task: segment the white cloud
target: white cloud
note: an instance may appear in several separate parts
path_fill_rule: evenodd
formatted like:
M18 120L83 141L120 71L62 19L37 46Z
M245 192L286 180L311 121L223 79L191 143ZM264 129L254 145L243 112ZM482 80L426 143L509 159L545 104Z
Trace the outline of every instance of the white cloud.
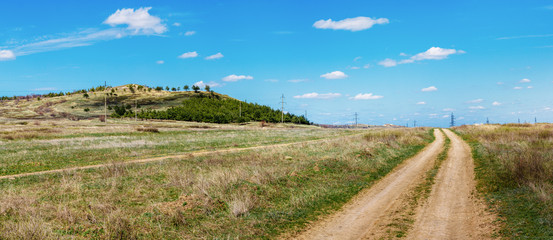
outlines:
M483 99L476 99L472 100L466 102L468 103L479 103L483 102Z
M529 86L526 88L531 89L533 88L533 86Z
M251 76L241 75L237 75L234 74L227 76L223 78L222 77L222 81L229 82L234 82L245 79L247 80L251 80L254 78Z
M513 89L518 90L522 89L522 87L516 86L517 87L513 87Z
M164 61L163 60L159 60L155 62L158 64L164 64Z
M118 10L107 18L103 23L115 26L124 24L128 25L127 29L134 31L134 34L142 33L145 34L161 34L167 31L166 25L161 23L161 19L158 17L150 15L148 11L152 8L150 7L143 7L135 10L131 8L124 8Z
M531 82L531 80L526 78L523 79L518 82L523 83L527 83Z
M209 60L219 59L224 57L224 55L219 52L220 53L217 53L213 55L208 56L204 59Z
M360 93L353 97L350 97L350 99L357 100L373 100L383 98L383 96L375 95L374 95L371 93L366 93L364 94Z
M320 77L328 79L341 79L346 78L349 76L344 73L340 71L332 71L334 72L327 73L320 76Z
M497 85L503 85L505 83L503 82L497 82Z
M354 66L348 68L354 70L360 69L360 67Z
M288 82L295 83L305 82L309 80L307 79L291 79L293 80L288 80Z
M367 29L371 28L374 24L384 24L389 23L389 20L385 18L381 18L375 19L368 17L364 17L360 16L360 17L351 18L347 18L343 20L337 21L333 21L332 19L316 21L313 25L315 28L322 29L346 30L353 31L358 31Z
M277 79L267 79L263 81L269 82L273 82L274 83L280 81Z
M497 102L499 101L495 101L491 104L494 106L499 106L503 103Z
M188 52L184 53L177 57L182 58L194 58L198 56L197 52L195 51L191 52Z
M450 115L443 115L442 118L446 118L450 117Z
M387 58L387 59L381 61L377 64L384 66L385 67L393 67L397 65L397 61L392 59Z
M481 106L469 106L469 109L477 110L481 110L486 108L482 106Z
M174 26L178 27L181 26L181 23L177 22L173 23L173 27Z
M0 50L0 61L15 60L16 58L15 54L10 50Z
M371 65L369 64L367 64L363 66L364 69L368 69Z
M441 111L450 112L452 112L456 110L452 108L445 108Z
M421 89L421 91L425 92L436 91L438 90L435 86L431 86L426 88Z
M342 95L339 93L331 93L321 94L314 92L312 93L308 93L301 95L294 96L293 98L300 99L330 99L339 97Z
M426 52L419 53L409 58L398 61L388 58L380 62L379 64L386 67L391 67L395 66L399 64L403 64L412 63L416 61L429 60L439 60L446 59L449 55L456 54L462 54L467 53L462 50L450 49L446 49L438 47L432 47L425 51ZM402 53L401 56L406 56L406 54Z
M205 88L206 85L209 85L211 87L217 87L221 86L221 85L215 82L204 83L203 81L200 81L193 84L201 88Z
M427 103L423 101L415 103L418 105L424 105Z
M197 33L195 32L197 31L188 31L183 34L186 36L191 36Z
M363 58L360 56L357 57L356 56L353 60L353 61L357 61Z

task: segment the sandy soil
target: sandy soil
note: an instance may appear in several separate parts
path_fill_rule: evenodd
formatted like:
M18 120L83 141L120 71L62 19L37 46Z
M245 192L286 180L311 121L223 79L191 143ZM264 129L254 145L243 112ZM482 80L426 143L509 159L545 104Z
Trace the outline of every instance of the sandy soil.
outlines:
M486 212L485 206L474 194L475 190L474 169L474 165L470 148L461 138L449 130L443 129L451 141L451 147L448 153L448 158L442 165L436 177L436 182L426 204L421 207L417 214L413 229L406 235L411 239L490 239L494 229L493 223L494 217L492 214Z
M411 159L407 160L369 189L363 191L339 211L332 215L320 221L315 223L304 232L299 234L295 239L377 239L381 237L383 232L381 226L385 226L390 219L388 216L393 215L403 206L409 192L423 180L424 173L432 167L437 156L443 147L445 137L439 130L435 129L434 133L436 140Z

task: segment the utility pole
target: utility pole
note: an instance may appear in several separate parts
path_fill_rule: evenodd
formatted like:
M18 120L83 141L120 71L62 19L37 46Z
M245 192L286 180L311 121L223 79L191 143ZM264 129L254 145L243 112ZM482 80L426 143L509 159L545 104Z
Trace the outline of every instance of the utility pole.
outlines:
M417 121L415 119L413 125L415 128L416 126Z
M451 118L450 127L454 127L455 125L455 118L452 112L451 114Z
M535 121L535 125L537 122L537 117L535 117L535 120L534 118Z
M489 124L489 118L487 116L486 124Z
M359 113L355 112L355 125L356 129L358 126L358 114Z
M520 118L518 118L518 124L520 124Z
M107 126L107 93L108 95L107 90L107 81L105 81L104 89L105 93L104 97L105 97L104 101L105 103L105 107L104 111L105 109L104 116L104 122Z
M284 94L282 94L281 99L281 123L285 122L284 121L284 110L283 112L284 106L284 102L285 104L284 100L285 96L284 98Z

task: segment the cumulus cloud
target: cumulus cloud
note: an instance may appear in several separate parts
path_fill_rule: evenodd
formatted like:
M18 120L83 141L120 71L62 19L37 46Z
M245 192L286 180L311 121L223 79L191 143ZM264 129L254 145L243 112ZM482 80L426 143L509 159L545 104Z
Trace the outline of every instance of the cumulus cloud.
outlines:
M111 26L124 25L128 25L128 30L133 30L135 34L141 33L148 34L161 34L167 31L166 25L161 23L161 19L158 17L150 15L148 11L152 8L150 7L143 7L138 9L126 8L120 9L108 17L103 23L108 24Z
M208 83L204 83L203 81L200 81L193 84L201 88L205 88L206 85L209 85L211 87L217 87L221 86L221 85L217 83L212 81Z
M181 26L181 23L177 22L173 23L173 27L174 26L178 27Z
M320 76L320 77L328 79L341 79L346 78L349 76L344 73L340 71L332 71L334 72L327 73Z
M426 92L435 91L439 90L434 86L429 86L431 87L422 88L421 91Z
M163 60L159 60L155 62L158 64L164 64L164 61Z
M513 87L513 89L518 90L522 89L522 87L516 86L517 87Z
M476 99L472 100L466 102L468 103L479 103L483 102L483 99Z
M339 97L342 95L339 93L329 93L321 94L314 92L312 93L308 93L301 95L294 96L293 98L300 99L330 99Z
M183 34L186 36L191 36L197 33L195 32L197 31L188 31Z
M368 17L364 17L360 16L360 17L351 18L347 18L342 20L336 21L331 20L333 19L323 20L319 20L314 23L313 27L320 29L348 30L351 31L359 31L371 28L374 24L385 24L389 23L389 20L385 18L381 18L375 19Z
M526 78L523 79L518 82L523 83L527 83L531 82L531 80Z
M12 50L0 50L0 61L4 61L17 59L16 58L16 57Z
M397 61L392 59L387 58L387 59L380 61L378 64L385 67L393 67L397 65Z
M208 56L204 59L209 60L219 59L224 57L224 55L219 52L220 53L217 53L213 55Z
M424 105L427 103L423 101L415 103L418 105Z
M412 63L416 61L429 60L439 60L446 59L449 55L456 54L462 54L467 52L462 50L450 49L446 49L438 47L432 47L425 51L426 52L419 53L409 58L398 61L393 59L386 59L380 62L379 64L386 67L391 67L395 66L399 64L403 64ZM406 56L406 54L401 54L399 55Z
M499 101L495 101L491 104L494 106L499 106L503 103L497 102Z
M362 94L364 93L360 93L355 96L350 98L350 99L357 100L373 100L383 98L383 96L375 95L371 94L373 93L368 93Z
M194 58L198 56L197 52L195 51L191 52L188 52L184 53L177 57L182 58Z
M486 108L482 106L481 106L470 106L469 109L477 110L481 110Z
M252 80L253 78L252 76L242 75L237 75L233 74L228 76L227 76L223 78L222 77L222 81L229 82L235 82L241 80Z

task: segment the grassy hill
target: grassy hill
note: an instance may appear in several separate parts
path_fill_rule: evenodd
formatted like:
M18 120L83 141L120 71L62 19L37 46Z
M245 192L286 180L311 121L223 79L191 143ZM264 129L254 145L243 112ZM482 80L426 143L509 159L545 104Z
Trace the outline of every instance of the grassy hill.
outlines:
M133 84L128 84L122 86L105 88L100 87L66 93L43 95L36 95L21 97L16 97L8 99L4 98L0 107L0 117L22 119L50 119L55 118L84 119L97 118L104 115L104 105L106 101L108 107L107 116L117 116L121 115L129 117L134 116L134 112L138 112L140 117L145 118L216 122L220 119L224 119L223 123L238 121L239 122L261 120L273 122L281 113L262 105L243 103L243 115L248 108L253 113L248 117L238 119L238 110L239 101L228 96L211 91L167 91L160 88L154 88ZM284 120L290 122L307 123L306 119L302 117L286 114ZM116 109L124 107L128 108L127 114L114 114ZM166 111L179 112L178 118L165 114ZM188 113L194 110L195 116L183 116L183 113ZM139 114L145 111L149 114ZM190 104L184 105L185 100Z

